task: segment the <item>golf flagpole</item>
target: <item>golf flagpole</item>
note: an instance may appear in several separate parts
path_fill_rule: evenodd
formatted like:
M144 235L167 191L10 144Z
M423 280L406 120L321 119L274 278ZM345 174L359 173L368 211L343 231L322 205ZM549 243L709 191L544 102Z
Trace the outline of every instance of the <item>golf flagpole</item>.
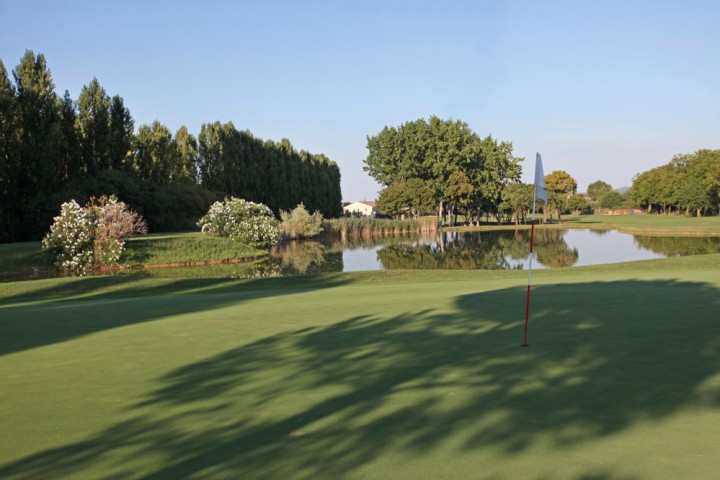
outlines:
M545 185L541 154L536 153L536 158L533 201L533 208L531 226L530 248L528 270L528 281L526 297L525 327L524 332L524 339L522 347L528 347L527 338L529 319L530 299L531 295L532 275L533 248L534 242L534 232L536 208L536 202L538 198L542 199L547 205L547 191Z

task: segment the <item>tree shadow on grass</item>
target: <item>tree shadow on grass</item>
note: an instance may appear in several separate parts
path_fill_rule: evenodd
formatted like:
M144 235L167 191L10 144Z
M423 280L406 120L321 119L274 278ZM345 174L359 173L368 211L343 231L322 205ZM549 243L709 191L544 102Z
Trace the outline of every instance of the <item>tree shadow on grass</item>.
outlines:
M364 475L386 455L423 461L436 455L439 463L466 461L492 478L516 478L528 470L513 470L513 460L540 442L560 451L624 431L639 421L662 421L685 407L712 408L720 407L720 389L705 382L720 371L720 325L714 315L720 305L719 289L707 284L666 281L619 281L606 283L562 284L535 288L529 348L520 348L523 322L519 321L521 290L517 288L459 296L452 311L410 308L401 315L360 314L330 325L284 332L179 368L159 380L159 387L128 409L130 417L86 440L39 453L0 467L0 477L35 478L46 476L78 475L104 463L114 465L116 475L151 478L221 477L242 478L339 478ZM607 468L589 466L572 474L577 479L627 479L634 478ZM380 471L387 477L404 466L391 465ZM503 461L506 466L491 474L490 467Z
M80 336L129 325L158 320L168 316L216 309L257 298L295 294L300 290L309 288L316 289L330 288L350 283L351 277L327 275L297 279L267 279L245 280L219 279L180 279L165 282L155 285L142 282L142 278L127 276L89 277L73 279L69 282L4 298L3 302L10 306L0 306L0 356L69 340ZM37 299L48 300L40 303L29 303Z

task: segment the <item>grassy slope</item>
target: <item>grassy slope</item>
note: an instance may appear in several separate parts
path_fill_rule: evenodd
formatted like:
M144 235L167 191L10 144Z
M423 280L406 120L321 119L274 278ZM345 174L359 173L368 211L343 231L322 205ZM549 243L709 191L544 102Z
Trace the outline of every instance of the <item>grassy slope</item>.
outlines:
M51 260L49 256L43 254L40 242L23 242L19 243L0 244L0 272L8 272L23 271L34 267L41 270L53 268Z
M691 217L656 215L590 215L586 216L568 217L568 222L578 227L599 227L618 230L631 233L654 234L699 235L720 235L720 216L712 217Z
M518 347L522 337L525 275L521 272L374 272L263 280L185 280L119 277L44 280L3 284L0 313L0 478L96 477L221 478L508 478L555 479L716 478L720 463L720 327L716 313L720 304L720 254L536 273L529 350Z
M126 265L157 265L239 259L259 256L264 254L268 251L240 244L227 238L212 238L201 233L179 233L173 234L150 235L133 237L129 240L120 262Z
M126 266L147 265L145 266L237 260L263 256L267 251L240 244L226 238L212 238L200 233L173 233L171 234L155 234L132 237L127 244L119 263ZM42 270L50 270L54 268L50 256L42 251L41 242L23 242L25 243L0 244L0 272L11 272L22 273L33 269Z
M720 216L710 217L690 217L659 215L639 215L597 215L563 216L563 224L557 224L537 225L541 228L589 228L618 230L622 232L655 235L683 235L712 236L720 235ZM506 229L515 227L504 225L500 226L492 225L477 227L459 227L451 229L464 231L490 229ZM527 225L520 228L531 228Z

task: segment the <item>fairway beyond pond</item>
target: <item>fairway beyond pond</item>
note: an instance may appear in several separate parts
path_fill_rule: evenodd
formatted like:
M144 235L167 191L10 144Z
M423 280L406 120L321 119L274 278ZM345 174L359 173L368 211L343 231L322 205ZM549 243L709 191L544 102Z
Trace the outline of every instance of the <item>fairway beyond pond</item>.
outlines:
M452 478L527 479L715 479L720 468L720 338L720 254L536 272L528 349L520 348L524 319L524 273L515 271L387 271L254 280L111 277L54 279L6 283L0 295L0 479L62 478L423 479Z

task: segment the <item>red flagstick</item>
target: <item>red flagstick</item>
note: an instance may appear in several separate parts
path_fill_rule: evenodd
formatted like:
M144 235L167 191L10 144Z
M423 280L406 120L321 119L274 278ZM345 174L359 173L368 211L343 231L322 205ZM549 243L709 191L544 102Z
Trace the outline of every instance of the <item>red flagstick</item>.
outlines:
M530 264L528 281L526 301L525 324L524 335L524 339L522 347L528 347L527 341L527 337L529 320L529 311L531 291L531 279L530 275L531 269L532 258L534 239L534 223L535 221L533 217L531 224L530 254Z
M524 338L522 347L528 347L527 339L529 320L529 313L532 281L531 280L533 253L535 216L536 210L536 202L539 193L541 198L547 203L547 193L544 180L541 155L537 152L536 157L533 203L533 208L531 228L530 251L528 269L528 282L526 298L525 326L524 333Z

